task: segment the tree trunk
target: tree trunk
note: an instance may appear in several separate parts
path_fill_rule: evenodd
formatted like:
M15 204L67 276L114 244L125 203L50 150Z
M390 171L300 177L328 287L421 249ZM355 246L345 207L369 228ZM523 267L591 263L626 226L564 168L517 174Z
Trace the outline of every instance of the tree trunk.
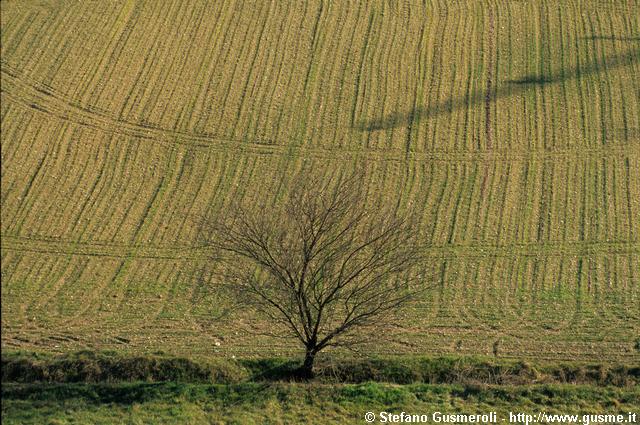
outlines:
M303 363L299 369L299 377L306 380L311 379L314 377L313 367L315 358L315 355L318 353L314 350L307 349Z

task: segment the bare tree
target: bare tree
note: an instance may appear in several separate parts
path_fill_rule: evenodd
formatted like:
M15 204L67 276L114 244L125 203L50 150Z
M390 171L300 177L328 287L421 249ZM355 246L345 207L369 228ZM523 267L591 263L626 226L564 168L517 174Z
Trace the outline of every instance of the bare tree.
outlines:
M225 216L204 219L199 235L216 260L222 262L225 283L229 284L243 307L252 307L267 318L284 335L296 339L305 347L305 359L298 373L305 378L312 377L316 354L328 346L351 346L361 341L365 332L378 331L424 288L426 281L414 286L410 281L421 258L414 221L394 208L371 208L365 203L363 191L363 173L355 173L348 178L325 180L307 177L294 184L287 198L275 207L235 204Z

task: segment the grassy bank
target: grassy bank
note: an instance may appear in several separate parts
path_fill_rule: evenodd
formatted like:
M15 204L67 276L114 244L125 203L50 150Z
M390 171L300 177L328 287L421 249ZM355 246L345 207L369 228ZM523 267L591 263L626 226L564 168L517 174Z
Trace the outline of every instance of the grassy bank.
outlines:
M240 424L263 423L364 423L363 418L366 412L389 412L432 413L436 411L448 413L473 413L495 411L499 417L507 417L510 411L529 412L544 411L549 413L570 414L630 412L640 406L640 389L565 385L505 386L434 385L425 384L399 385L377 383L353 384L313 384L264 382L224 385L216 384L144 383L103 384L5 384L2 390L2 421L7 424L124 423L236 423Z
M159 354L129 356L112 352L81 351L62 355L30 352L16 352L4 354L2 358L2 381L20 383L109 383L143 381L148 382L172 381L176 382L232 384L236 383L290 380L299 362L291 359L191 359ZM447 357L413 357L358 359L332 358L326 357L318 363L316 381L322 383L361 383L370 381L403 384L423 383L430 384L498 385L557 384L574 384L604 386L632 386L640 383L640 366L586 363L529 362L491 358L451 356Z
M112 352L83 351L61 355L30 352L3 353L2 362L2 419L8 424L135 423L362 423L366 412L453 413L481 413L494 411L506 418L511 411L570 414L630 412L640 406L640 368L622 365L531 363L509 360L468 357L419 357L360 359L325 359L318 364L318 377L311 382L293 382L290 375L298 363L290 359L189 359L160 354L129 356Z

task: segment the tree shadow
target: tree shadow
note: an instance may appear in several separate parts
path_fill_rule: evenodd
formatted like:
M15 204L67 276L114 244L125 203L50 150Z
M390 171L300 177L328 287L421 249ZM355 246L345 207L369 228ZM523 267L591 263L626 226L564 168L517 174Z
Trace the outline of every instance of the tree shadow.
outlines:
M492 90L476 90L467 95L458 97L451 97L443 101L437 102L427 107L417 107L405 113L394 112L380 118L354 123L353 129L364 132L372 132L394 128L407 127L424 119L438 116L445 113L451 113L457 110L499 99L518 95L535 88L581 78L586 76L629 66L640 62L640 47L622 53L610 55L601 60L579 65L572 69L564 69L552 75L533 75L529 74L515 79L504 81L504 84Z
M529 85L533 84L538 85L544 85L554 83L560 80L551 77L536 75L526 75L526 76L513 80L509 80L505 81L509 84L520 85Z
M283 381L287 382L306 381L299 375L301 362L296 360L275 358L273 359L248 359L240 361L250 372L252 381L258 382L269 381Z

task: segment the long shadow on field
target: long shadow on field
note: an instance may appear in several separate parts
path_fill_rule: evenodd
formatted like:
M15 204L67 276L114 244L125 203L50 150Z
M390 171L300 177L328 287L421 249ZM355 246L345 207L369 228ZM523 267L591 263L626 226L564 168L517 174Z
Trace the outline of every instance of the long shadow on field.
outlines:
M493 90L477 90L468 95L455 98L450 98L427 107L416 108L406 113L391 113L379 119L364 121L354 124L353 128L361 131L372 132L394 128L407 127L423 119L437 116L444 113L449 113L469 106L482 104L489 99L493 100L517 95L537 87L560 83L564 81L576 79L589 75L612 70L618 68L630 66L640 61L640 48L609 56L601 60L590 62L568 70L562 70L558 73L547 75L534 74L530 75L524 75L516 79L505 81L503 85Z

